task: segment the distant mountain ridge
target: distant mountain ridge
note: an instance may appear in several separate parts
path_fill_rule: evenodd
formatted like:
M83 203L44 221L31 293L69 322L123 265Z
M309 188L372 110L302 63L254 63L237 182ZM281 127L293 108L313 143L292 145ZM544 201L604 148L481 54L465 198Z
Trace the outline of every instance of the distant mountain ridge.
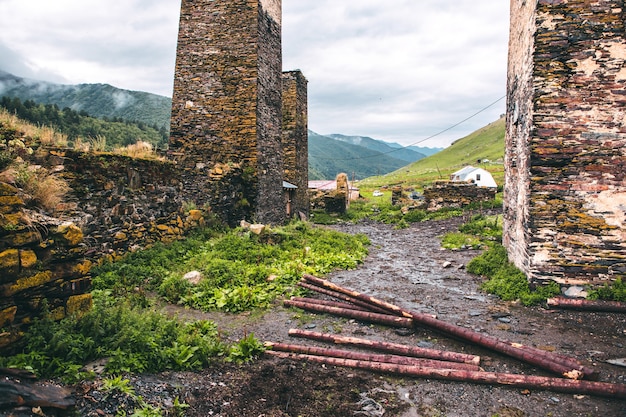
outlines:
M310 130L308 134L309 142L309 180L335 179L336 175L342 172L348 174L351 179L361 179L377 175L382 175L400 168L412 162L422 159L425 155L409 150L398 150L381 141L370 138L354 137L336 134L328 136L321 135Z
M0 70L0 96L16 97L23 101L30 100L40 104L55 104L61 109L68 107L78 112L83 111L94 117L111 119L120 118L125 120L141 122L169 130L169 124L171 112L171 98L150 93L120 89L107 84L83 84L71 85L59 84L23 78Z
M388 155L394 158L404 160L410 163L431 155L440 151L444 148L434 148L411 146L406 147L396 143L390 143L383 140L375 139L365 136L349 136L341 134L329 134L328 137L348 143L368 148Z

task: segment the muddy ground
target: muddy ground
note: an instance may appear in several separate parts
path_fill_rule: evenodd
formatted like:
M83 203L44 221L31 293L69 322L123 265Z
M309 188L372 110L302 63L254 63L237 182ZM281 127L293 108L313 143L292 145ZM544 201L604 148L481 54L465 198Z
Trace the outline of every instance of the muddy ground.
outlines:
M586 396L476 384L396 377L349 369L265 357L249 365L225 365L195 373L168 373L130 377L137 393L150 403L171 406L176 397L188 404L186 416L256 417L303 416L399 416L403 417L424 416L545 416L562 417L585 416L626 416L626 401ZM605 360L626 357L626 315L550 310L540 307L529 308L501 301L478 290L482 279L466 272L464 266L479 252L475 251L447 251L440 249L439 236L458 227L462 218L413 224L407 229L395 230L392 226L370 222L332 226L344 232L368 234L372 244L367 261L356 270L335 272L326 278L340 285L384 299L407 309L434 314L440 319L493 336L570 355L596 367L600 372L602 381L626 383L626 369L608 364ZM307 329L480 355L483 359L481 366L488 371L548 375L540 370L492 352L451 339L426 329L418 329L408 335L390 328L283 308L279 303L266 313L238 315L207 314L170 307L170 313L192 318L207 318L217 321L227 339L236 340L252 332L261 340L307 344L304 340L289 340L289 328ZM121 395L106 398L99 389L100 380L73 387L78 399L78 415L91 416L115 415L115 407L126 401L126 409L132 409L133 403Z

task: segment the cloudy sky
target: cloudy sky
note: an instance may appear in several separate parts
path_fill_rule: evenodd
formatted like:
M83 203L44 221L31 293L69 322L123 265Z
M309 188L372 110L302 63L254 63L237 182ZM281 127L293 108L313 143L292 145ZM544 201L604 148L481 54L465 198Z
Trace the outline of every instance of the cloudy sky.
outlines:
M283 0L283 58L285 70L301 69L309 81L309 128L321 134L337 133L368 136L407 145L419 142L428 146L443 146L497 119L504 111L504 99L477 116L442 134L437 134L473 115L505 95L509 0ZM180 0L0 0L0 69L25 77L70 84L83 83L107 83L120 88L146 91L171 97Z

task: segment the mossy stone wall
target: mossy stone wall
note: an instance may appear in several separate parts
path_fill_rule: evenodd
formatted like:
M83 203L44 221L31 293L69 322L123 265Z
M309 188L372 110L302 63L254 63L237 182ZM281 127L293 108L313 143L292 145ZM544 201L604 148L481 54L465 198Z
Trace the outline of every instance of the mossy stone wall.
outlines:
M626 48L624 1L619 0L596 1L584 0L541 0L534 2L516 0L511 3L511 36L509 57L505 201L505 241L511 260L533 280L553 280L563 284L605 284L626 274Z

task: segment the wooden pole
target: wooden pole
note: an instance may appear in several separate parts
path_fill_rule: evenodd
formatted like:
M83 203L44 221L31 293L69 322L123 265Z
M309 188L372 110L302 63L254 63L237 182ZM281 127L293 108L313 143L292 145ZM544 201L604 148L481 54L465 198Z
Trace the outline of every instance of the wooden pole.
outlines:
M266 348L278 351L321 356L368 361L397 364L426 367L440 369L456 369L472 371L481 371L480 367L476 365L463 363L420 358L390 354L368 353L353 351L312 346L307 346L279 343L265 342Z
M626 303L622 302L597 300L577 299L571 299L563 297L555 297L547 300L547 305L553 307L568 309L604 312L609 312L626 313Z
M326 313L367 322L386 325L394 327L408 328L412 328L413 322L410 318L406 318L394 316L387 314L381 314L372 312L327 306L325 305L300 302L292 300L285 300L282 304L289 306L300 308L304 310L322 313Z
M337 344L347 345L400 355L433 359L447 361L465 363L476 365L480 365L480 356L418 347L379 341L321 333L297 329L289 329L289 336L303 338Z
M359 306L367 310L383 314L388 314L390 313L386 310L378 307L369 303L361 301L340 292L332 291L328 289L315 285L304 282L299 282L298 285L304 288L317 292L321 294L330 296Z
M304 279L318 286L349 295L351 297L375 305L388 311L395 315L413 319L413 323L421 324L443 333L501 353L571 379L597 378L598 374L594 369L580 364L573 358L567 362L562 356L558 356L536 349L523 349L518 345L489 336L449 323L442 321L425 314L407 311L395 305L339 286L328 281L304 273Z
M273 351L269 349L266 354L286 359L301 360L337 366L354 368L392 374L434 379L508 386L518 388L539 389L557 392L588 395L593 395L613 398L626 399L626 385L601 382L574 380L559 378L488 372L480 372L460 370L438 369L423 367L357 360Z
M334 307L351 309L352 310L367 311L371 312L371 310L365 308L351 303L345 302L326 300L318 299L314 298L300 297L291 297L290 300L300 302L314 304L324 305ZM386 312L381 314L387 314Z

